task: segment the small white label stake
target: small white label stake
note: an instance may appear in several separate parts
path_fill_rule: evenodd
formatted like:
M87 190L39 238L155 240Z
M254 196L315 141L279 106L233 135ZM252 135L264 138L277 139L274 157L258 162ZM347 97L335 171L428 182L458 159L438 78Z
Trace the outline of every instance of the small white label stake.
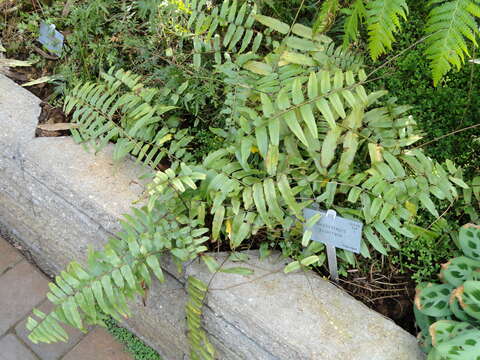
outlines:
M360 253L362 232L363 225L360 221L345 218L338 216L334 210L323 211L315 209L305 208L303 212L306 221L318 214L321 215L320 219L307 230L312 230L311 240L325 244L327 255L330 274L333 281L338 281L338 270L336 252L336 247L354 253Z
M326 244L327 255L329 270L331 277L333 281L337 282L339 278L338 275L338 270L336 252L336 247L332 245ZM332 223L335 222L336 216L336 212L333 210L328 210L326 214L326 216Z
M339 278L338 275L338 270L336 254L336 249L335 247L330 245L326 245L327 255L329 270L331 277L333 281L337 282Z

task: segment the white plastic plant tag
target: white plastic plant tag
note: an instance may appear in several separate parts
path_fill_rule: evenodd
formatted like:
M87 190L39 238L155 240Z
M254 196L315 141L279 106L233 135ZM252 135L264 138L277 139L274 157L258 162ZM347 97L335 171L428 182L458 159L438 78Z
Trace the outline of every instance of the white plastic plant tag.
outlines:
M38 41L48 50L55 55L60 56L62 52L64 38L63 34L62 34L55 29L55 25L46 23L41 21L39 33L40 35Z
M327 216L327 211L315 210L308 208L304 208L304 218L307 221L316 214L320 213L322 216L310 229L312 233L311 239L334 247L344 249L356 253L360 253L360 246L362 234L363 223L358 221L343 218L337 215L335 216Z

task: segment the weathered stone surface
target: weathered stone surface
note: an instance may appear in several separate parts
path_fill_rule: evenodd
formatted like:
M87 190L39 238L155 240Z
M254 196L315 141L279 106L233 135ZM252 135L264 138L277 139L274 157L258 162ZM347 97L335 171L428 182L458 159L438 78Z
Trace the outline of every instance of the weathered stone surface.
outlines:
M110 235L119 230L118 217L129 210L132 203L141 196L142 186L136 181L136 176L144 171L141 167L129 162L117 166L111 162L111 146L96 156L86 151L70 139L66 138L38 138L21 148L21 162L5 159L4 176L0 176L0 223L31 252L37 264L45 270L53 273L57 272L73 259L84 261L89 243L97 248L101 247ZM185 317L184 310L185 294L181 283L167 274L165 283L160 286L156 285L150 290L146 307L140 301L132 308L134 316L125 325L146 342L156 348L165 359L183 359L183 355L189 351L185 335Z
M274 359L411 360L422 359L414 338L380 315L371 311L335 287L312 274L282 275L280 263L260 263L252 253L251 266L256 267L256 275L249 277L219 273L213 282L214 290L209 296L205 312L206 328L223 359ZM38 263L46 270L57 271L72 259L85 260L87 243L99 248L111 233L118 229L117 217L128 209L132 202L137 199L142 189L135 181L142 169L129 162L116 168L111 161L111 147L96 157L75 144L68 138L39 138L19 145L10 137L17 150L14 156L0 154L0 223L30 250ZM133 316L126 325L160 353L166 360L183 359L188 352L183 308L186 298L183 288L185 277L176 273L167 263L167 284L153 286L149 293L146 306L139 301L133 305ZM208 280L210 275L196 262L187 268L187 273ZM3 114L9 111L0 108L0 130L7 119Z
M0 275L4 273L4 272L12 267L22 259L21 254L3 239L0 236Z
M132 360L132 357L124 351L122 346L108 333L102 328L97 328L89 334L76 345L63 359L68 360Z
M48 282L46 278L35 269L32 265L25 261L23 261L0 277L0 335L4 334L7 330L19 321L35 306L39 304L43 300L48 289Z
M28 338L28 334L29 332L26 327L26 318L16 326L15 331L18 337L42 360L58 360L76 345L84 335L83 333L68 326L64 326L69 336L69 342L61 342L53 344L33 344ZM46 301L36 308L46 313L48 313L54 306L48 301Z
M135 174L139 174L143 171L140 167L128 162L122 165L113 165L111 158L111 147L96 156L85 151L68 137L60 138L38 138L23 147L18 158L12 159L0 158L0 167L4 164L3 176L0 176L0 200L4 205L3 211L4 222L17 224L9 227L28 238L28 247L35 253L43 253L39 264L51 270L57 270L67 264L72 259L72 253L82 253L80 259L84 258L88 244L96 245L95 239L102 239L99 244L105 241L106 235L110 235L119 229L118 217L129 210L132 202L138 199L143 189L141 185L135 181ZM106 182L97 182L101 178ZM72 242L65 239L75 239Z
M339 359L372 360L402 360L421 359L422 355L414 338L393 323L354 299L340 289L311 272L300 272L286 275L282 272L286 262L275 255L260 262L257 252L249 252L249 262L240 264L227 261L223 267L242 266L250 268L254 271L254 275L246 276L218 273L213 276L205 272L203 266L196 262L187 268L186 275L195 275L210 284L211 289L209 293L207 303L210 314L207 313L206 329L217 338L222 338L221 347L235 352L239 358L272 359L310 359L335 360ZM219 263L223 263L224 255L217 255ZM240 341L244 342L244 346L237 346Z
M0 360L36 360L35 356L31 353L29 349L24 346L13 334L7 334L4 338L0 339Z
M37 125L38 116L40 115L40 100L27 90L19 86L5 76L0 74L0 148L1 154L11 156L18 151L18 146L29 141L34 137L35 129Z
M143 341L159 351L159 352L165 360L184 360L184 355L188 353L188 345L186 337L185 316L185 311L186 293L181 283L176 279L167 273L165 273L165 282L161 284L154 282L152 287L149 291L145 307L142 300L138 299L133 307L133 316L123 325L127 328L135 332Z

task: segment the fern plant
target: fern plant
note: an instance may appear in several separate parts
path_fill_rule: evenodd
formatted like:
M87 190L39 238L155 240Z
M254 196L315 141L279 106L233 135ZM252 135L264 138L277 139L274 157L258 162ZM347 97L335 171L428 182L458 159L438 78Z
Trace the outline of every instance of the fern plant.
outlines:
M30 338L33 342L50 342L66 338L61 322L84 330L88 324L102 324L99 309L117 319L128 316L127 300L150 286L153 275L162 281L160 255L167 254L179 265L198 256L212 272L221 271L244 274L246 270L241 268L224 269L208 253L206 244L222 242L234 251L247 247L253 235L266 234L262 249L277 245L296 259L284 272L306 267L320 266L325 258L322 244L312 241L308 232L303 232L304 221L303 210L315 203L325 208L333 208L344 217L359 219L365 223L361 249L361 256L370 257L370 250L386 255L391 248L398 248L404 240L415 236L409 229L419 212L427 212L437 219L440 215L432 196L441 207L451 204L459 198L458 188L469 188L463 181L461 169L432 161L420 150L409 147L421 138L406 106L398 106L392 99L381 107L376 101L387 94L384 90L370 92L364 87L367 77L357 56L333 50L329 37L315 34L311 28L298 24L290 26L276 19L259 14L247 2L225 1L220 7L208 6L205 0L185 2L190 12L184 12L188 25L178 41L189 42L193 52L189 62L182 64L192 73L199 68L213 72L221 78L225 100L220 110L227 126L223 129L212 129L224 139L223 148L210 152L200 163L192 161L187 150L188 136L181 130L169 128L165 113L175 114L176 109L169 105L157 105L156 98L163 91L144 87L138 77L122 70L109 70L98 83L79 84L66 99L65 107L79 125L74 138L103 146L110 140L116 140L119 157L130 152L151 166L152 181L147 187L147 203L143 209L136 209L122 221L123 231L109 241L103 251L91 251L86 267L73 263L52 282L48 297L56 306L48 316L36 310L29 320ZM202 329L200 314L207 287L194 279L188 279L187 287L190 298L186 309L192 358L213 359L214 353ZM339 251L342 264L355 264L355 255L347 251ZM161 170L157 166L164 157L169 161Z
M130 153L151 167L155 169L166 156L180 158L187 156L186 145L191 141L191 137L187 136L185 130L176 132L168 126L167 121L164 115L176 106L156 104L160 90L146 87L140 82L141 77L122 70L111 69L107 72L101 74L103 81L98 83L89 82L78 85L69 92L65 99L64 108L66 114L70 114L74 107L82 106L82 110L73 112L72 120L79 126L71 132L76 141L87 143L94 141L94 150L99 151L111 141L116 141L114 160L120 160Z
M335 19L340 8L341 8L339 0L327 0L322 2L321 6L320 11L317 16L313 25L313 31L316 33L322 33L328 31L331 27L335 21Z
M475 18L480 17L480 1L476 0L455 0L453 1L445 1L439 2L431 11L428 18L426 26L426 32L431 35L427 40L426 56L431 60L432 75L435 83L438 83L445 74L454 66L459 70L465 61L465 56L470 56L468 40L475 46L477 46L476 39L479 29Z
M427 48L424 53L430 61L433 80L435 85L454 67L458 69L465 63L465 57L470 56L469 47L477 45L476 38L479 32L477 20L480 16L480 0L440 0L430 2L431 6L425 26ZM360 25L366 24L368 32L368 46L371 57L375 60L390 50L395 39L395 35L401 28L401 21L406 21L409 9L406 0L353 0L342 10L346 14L344 25L344 45L357 40ZM317 22L322 23L326 21L328 14L321 10L318 16ZM318 27L319 32L329 29Z
M407 19L408 7L405 0L377 0L368 2L366 16L369 35L369 48L371 57L375 60L382 54L391 49L392 44L394 40L394 33L400 29L400 18Z

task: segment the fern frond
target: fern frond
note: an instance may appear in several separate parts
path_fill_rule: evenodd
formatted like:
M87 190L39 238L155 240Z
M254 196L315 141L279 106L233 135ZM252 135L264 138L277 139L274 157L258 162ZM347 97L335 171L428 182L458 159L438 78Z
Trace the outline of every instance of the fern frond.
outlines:
M354 51L348 49L342 46L336 46L332 41L325 50L326 59L325 66L326 70L332 70L336 68L346 71L350 70L355 72L360 70L364 64L364 59L362 55Z
M438 4L430 11L426 28L426 33L431 34L427 39L427 48L425 53L431 63L431 67L434 83L436 86L441 79L453 66L459 69L465 61L465 56L469 55L469 41L477 47L476 37L479 32L476 18L480 17L480 0L453 0L451 1L437 1Z
M365 18L367 14L367 11L363 0L355 0L353 4L348 8L341 9L347 15L345 21L344 26L344 30L343 43L344 49L352 41L356 41L358 38L359 26L363 23Z
M401 28L401 18L407 20L408 8L406 0L372 0L367 3L367 21L369 38L368 41L368 45L371 57L375 60L388 50L390 50L395 39L394 34Z
M254 31L252 27L254 23L257 12L257 5L250 6L248 2L244 2L240 7L237 0L224 0L220 6L208 6L206 1L186 1L192 11L188 20L188 29L192 32L194 49L193 60L193 64L195 68L199 69L204 61L202 54L214 53L214 59L216 64L220 64L223 62L222 55L224 51L231 52L237 55L244 53L248 49L254 54L260 46L263 39L263 33Z
M35 311L36 320L32 317L28 320L31 324L29 338L33 343L56 341L60 336L65 338L61 323L83 330L89 325L103 325L99 309L105 313L119 320L129 317L130 312L127 305L127 298L131 298L135 294L144 294L139 282L145 280L149 283L148 271L141 271L142 265L147 257L159 255L161 249L160 244L148 243L139 244L135 236L146 227L142 222L150 215L140 211L139 215L142 219L129 217L121 223L124 230L118 237L128 240L124 242L116 238L110 239L103 252L91 250L88 257L89 267L84 267L74 261L49 285L50 291L47 295L48 299L55 305L54 309L47 317ZM156 267L155 271L163 282L160 268ZM140 252L140 247L146 246L145 250ZM169 236L169 230L164 234Z
M203 305L207 290L207 285L202 281L192 276L190 276L187 281L187 291L189 298L185 306L187 318L188 338L191 345L191 351L190 358L193 360L215 360L215 350L209 340L205 331L202 326L202 320L201 318Z
M86 266L73 262L55 278L55 282L49 284L50 290L46 296L54 305L54 309L47 315L36 309L28 320L29 338L33 343L46 342L66 341L69 337L63 328L62 323L84 331L91 325L103 325L102 313L111 316L120 321L131 316L127 302L135 295L145 296L145 289L151 286L153 277L163 283L164 276L160 263L162 254L170 252L175 262L180 263L192 259L208 249L203 245L209 238L202 235L209 230L200 227L197 220L180 222L182 217L175 217L170 206L178 196L174 187L180 182L189 186L200 177L194 174L189 180L184 170L178 177L171 169L167 174L163 174L167 179L164 183L164 195L168 192L171 196L162 198L162 207L157 207L154 212L143 209L133 209L133 215L126 215L120 222L123 230L110 239L102 251L90 250Z
M165 156L178 159L188 155L185 148L192 138L186 135L186 130L180 131L175 134L164 125L163 115L176 107L155 103L160 90L145 87L140 81L141 77L130 72L111 69L106 73L101 74L104 81L95 84L89 83L77 86L66 95L64 108L66 113L72 113L72 120L80 126L72 131L75 141L93 144L97 152L107 145L109 141L120 139L115 143L114 159L118 161L130 153L154 169L160 163Z
M313 25L313 33L315 34L320 33L324 33L328 31L334 23L339 10L340 10L340 4L339 0L326 0L322 2L320 10L317 15Z

